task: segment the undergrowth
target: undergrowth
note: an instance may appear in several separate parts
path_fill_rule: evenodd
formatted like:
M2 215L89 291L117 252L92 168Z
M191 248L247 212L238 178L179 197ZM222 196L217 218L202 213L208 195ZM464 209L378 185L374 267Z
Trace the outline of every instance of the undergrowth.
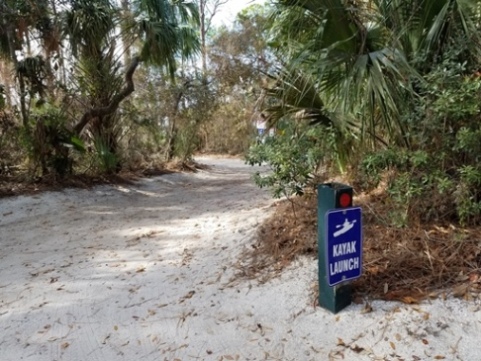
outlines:
M448 223L442 225L434 222L403 228L392 225L386 217L391 207L387 194L374 193L355 196L355 204L363 209L364 236L363 253L363 272L361 277L353 282L354 293L361 298L396 300L408 303L416 303L426 297L433 297L451 293L458 297L469 298L481 292L481 242L478 236L481 231L481 227L460 228ZM315 194L277 202L275 213L259 228L258 238L247 256L250 262L243 271L245 276L267 280L278 275L299 256L318 257L317 242L317 202Z

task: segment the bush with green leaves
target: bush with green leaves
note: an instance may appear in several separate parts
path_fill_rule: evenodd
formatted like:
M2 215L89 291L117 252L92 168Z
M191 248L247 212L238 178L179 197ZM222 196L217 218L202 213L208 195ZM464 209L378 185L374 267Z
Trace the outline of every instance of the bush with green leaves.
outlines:
M23 150L21 144L21 139L22 131L18 124L16 124L14 116L10 113L1 109L1 103L0 106L0 175L10 172L10 169L16 165L21 163L24 157ZM0 103L1 101L1 95L0 97Z
M119 157L117 153L112 151L108 143L100 136L94 136L93 142L94 148L94 163L98 169L101 173L112 174L116 173L118 171L119 161Z
M32 112L31 121L33 130L31 134L24 129L23 136L23 143L34 162L35 169L40 165L43 175L47 174L53 171L55 175L63 176L72 173L73 161L71 150L81 153L85 153L85 148L82 140L73 134L73 133L67 126L69 120L66 112L55 106L46 103Z
M360 165L359 175L362 187L368 191L381 185L388 195L387 200L390 212L384 215L384 222L400 227L408 225L413 218L423 217L423 221L435 218L442 218L455 212L449 208L449 199L453 193L453 180L439 171L438 167L442 162L441 158L436 159L424 151L409 151L397 148L374 152L366 155Z
M279 123L276 133L273 137L268 135L259 139L257 143L250 148L246 155L246 162L251 165L261 165L265 163L271 168L271 172L264 174L256 173L254 180L258 186L271 188L274 196L278 198L285 196L298 195L304 194L306 187L313 184L321 175L319 171L330 162L335 154L334 139L334 134L331 129L320 126L310 126L305 122L284 121Z
M385 180L385 185L392 208L391 223L398 225L406 225L413 221L427 221L431 220L458 221L465 225L481 221L481 125L481 78L476 71L477 67L463 58L466 44L461 41L457 44L453 45L443 54L442 59L425 74L424 81L416 84L418 96L410 109L405 109L406 138L409 146L403 147L390 145L386 149L373 151L365 155L360 167L360 174L368 188L378 185L381 180Z
M384 186L389 196L388 201L391 207L391 213L387 215L387 222L397 226L405 226L414 221L459 221L463 224L475 223L481 219L481 167L473 165L459 165L452 168L444 168L448 162L447 153L433 153L429 154L425 151L408 151L400 149L390 149L366 155L360 167L360 173L364 182L363 186L368 190L380 185L384 181Z

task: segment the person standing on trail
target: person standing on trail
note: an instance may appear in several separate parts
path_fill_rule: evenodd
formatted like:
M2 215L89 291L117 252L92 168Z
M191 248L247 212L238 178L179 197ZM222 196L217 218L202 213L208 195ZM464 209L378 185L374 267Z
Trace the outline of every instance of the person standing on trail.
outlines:
M274 129L268 129L267 119L264 113L260 113L260 119L256 120L256 125L258 141L263 143L265 142L265 138L268 134L268 136L273 136L274 134Z
M257 133L258 137L261 138L263 137L266 131L267 125L267 121L265 116L262 112L260 115L260 119L258 119L256 123Z

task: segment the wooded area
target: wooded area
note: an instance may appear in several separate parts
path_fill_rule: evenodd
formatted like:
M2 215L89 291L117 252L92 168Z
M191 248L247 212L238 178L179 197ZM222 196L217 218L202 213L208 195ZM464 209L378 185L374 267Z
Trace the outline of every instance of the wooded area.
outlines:
M227 153L242 153L255 135L252 119L256 95L253 83L258 77L262 51L251 34L264 32L256 22L258 16L254 10L230 27L214 26L213 20L226 1L220 0L180 1L156 0L124 1L118 2L113 0L19 1L0 1L0 125L0 176L5 182L19 176L24 181L35 179L59 179L76 175L108 175L124 170L155 168L174 158L186 161L198 150Z
M4 325L2 344L7 360L143 359L147 360L336 359L368 360L479 359L481 280L481 70L481 2L477 0L271 0L245 8L231 25L219 25L220 11L238 0L0 0L0 236L2 240L0 316ZM329 252L318 246L317 184L335 181L353 185L355 206L362 208L362 217L354 219L362 236L362 256L356 258L363 275L350 282L355 305L337 317L319 310L319 259ZM169 172L172 165L197 172ZM34 192L28 197L6 197Z
M274 186L278 195L301 194L309 181L330 178L337 173L345 174L359 192L373 190L380 186L384 194L383 201L390 206L388 214L382 214L384 222L402 227L413 222L442 221L468 223L477 223L481 214L480 192L481 172L479 161L480 127L480 5L478 1L434 0L400 1L281 1L282 5L276 8L275 20L270 29L282 65L266 90L265 111L282 136L274 137L268 144L250 149L250 162L268 161L274 165L275 173L270 177L257 180L263 185Z
M245 154L249 163L268 162L275 170L271 176L256 179L259 185L272 187L276 196L304 193L312 184L340 174L350 179L358 191L370 191L382 185L391 211L385 221L403 226L413 222L437 220L469 224L479 221L481 214L480 124L480 27L481 7L478 1L456 0L285 0L252 6L240 13L232 27L217 26L212 22L225 0L176 1L162 0L113 1L63 0L22 1L4 0L0 2L1 95L0 100L0 176L2 181L58 178L87 174L94 175L113 174L122 170L155 167L174 158L186 161L197 151ZM251 146L256 137L255 123L261 113L276 133Z
M276 127L277 135L249 149L247 159L252 164L267 162L273 167L273 174L255 177L258 185L272 188L275 196L290 198L291 203L283 204L261 229L261 240L253 253L252 274L268 268L282 269L300 254L317 254L316 199L313 191L317 184L336 179L352 185L355 190L355 205L363 208L365 242L363 276L353 283L359 294L412 303L443 290L454 288L455 296L470 299L472 291L479 295L481 255L479 244L479 224L481 212L480 126L480 23L481 7L479 1L435 0L397 0L351 1L334 0L330 1L280 1L281 5L275 7L269 45L276 49L275 53L281 61L264 92L263 111L271 125ZM297 199L291 194L306 195Z

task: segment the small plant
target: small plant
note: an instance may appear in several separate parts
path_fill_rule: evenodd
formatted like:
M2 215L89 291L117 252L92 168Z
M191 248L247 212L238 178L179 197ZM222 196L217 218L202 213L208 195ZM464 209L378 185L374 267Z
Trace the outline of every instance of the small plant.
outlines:
M326 150L327 142L322 141L330 136L330 130L320 126L310 126L304 123L285 122L281 123L274 136L268 136L250 148L246 156L246 162L251 165L267 163L273 171L267 174L256 173L254 179L259 188L268 187L272 189L274 197L279 198L283 196L298 195L304 194L305 190L319 174L320 164L327 164L333 153Z
M83 153L85 149L82 141L74 135L66 126L68 119L65 113L60 109L48 104L44 104L41 108L36 108L31 117L33 130L32 134L28 133L26 129L23 130L23 142L35 164L35 168L40 165L43 175L48 174L52 171L57 175L62 176L73 173L73 162L72 155L70 151L73 150Z
M111 151L109 146L105 140L101 137L97 136L94 139L95 157L100 170L103 173L112 174L116 172L119 161L118 156Z
M21 135L22 133L20 127L16 124L15 119L11 113L0 109L0 174L7 172L9 167L20 163L23 157L21 143Z
M183 162L191 160L194 153L199 147L198 130L198 124L193 120L191 120L178 131L174 141L175 156L177 157Z

